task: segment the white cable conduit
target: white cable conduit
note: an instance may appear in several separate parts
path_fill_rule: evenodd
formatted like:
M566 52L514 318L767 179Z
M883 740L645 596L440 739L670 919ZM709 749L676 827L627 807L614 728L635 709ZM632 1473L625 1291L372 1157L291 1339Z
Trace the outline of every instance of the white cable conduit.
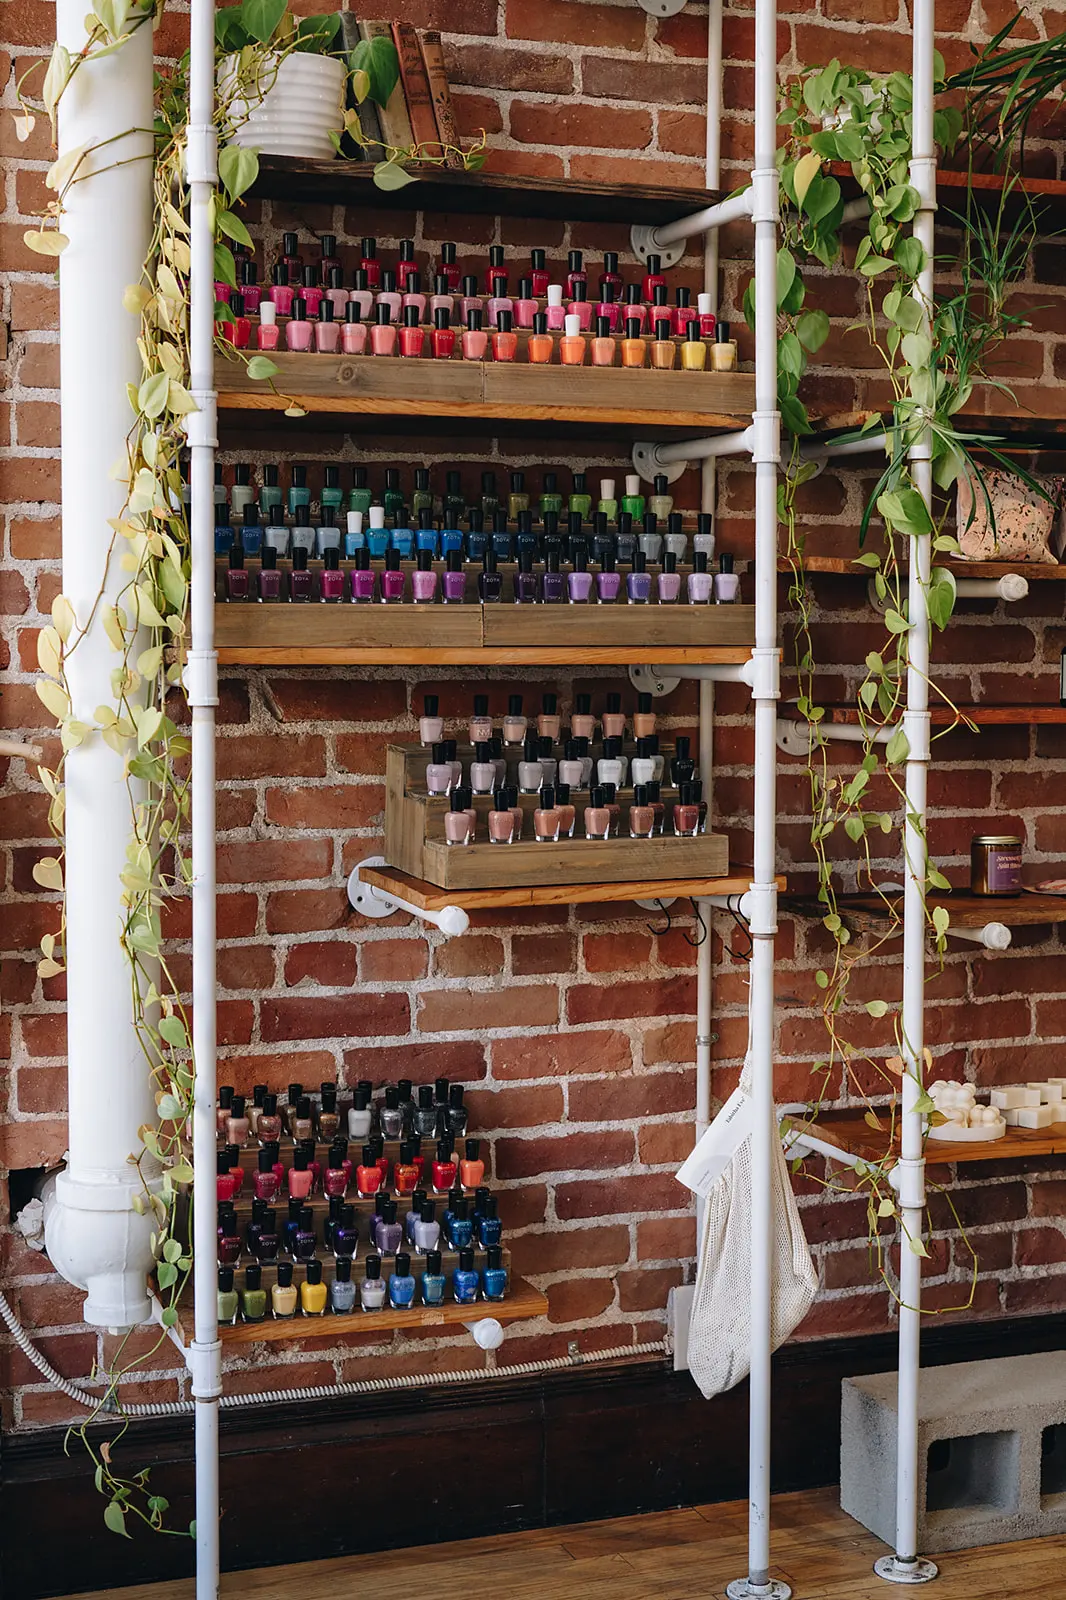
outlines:
M64 229L70 240L59 274L63 525L62 584L81 628L94 619L65 661L73 714L93 728L96 706L112 703L111 674L118 661L103 628L104 613L130 581L118 562L125 541L108 557L114 535L108 521L121 515L126 487L109 470L125 462L131 418L126 385L139 383L138 322L122 306L125 287L140 280L151 237L152 29L146 22L115 53L81 65L68 82L59 105L59 151L89 146L78 180L65 197ZM65 757L65 840L69 1143L65 1168L43 1193L47 1255L63 1279L88 1292L82 1315L91 1324L125 1329L151 1315L145 1280L152 1261L150 1216L137 1216L130 1203L143 1187L130 1158L142 1146L137 1129L156 1120L152 1085L131 1015L129 966L121 943L123 874L132 818L123 759L93 731ZM83 0L58 0L57 37L75 58L86 41ZM144 785L129 779L135 802L145 798Z
M379 1393L519 1377L668 1353L667 1339L652 1343L619 1347L586 1355L559 1357L480 1371L430 1372L418 1378L399 1376L347 1382L326 1386L223 1395L218 1402L223 1409L235 1410L257 1405L333 1399L348 1395ZM0 1293L0 1316L20 1349L52 1386L92 1412L100 1409L101 1399L60 1375L32 1343L5 1297ZM153 1403L117 1404L105 1408L101 1416L122 1416L139 1419L185 1416L199 1410L194 1400Z

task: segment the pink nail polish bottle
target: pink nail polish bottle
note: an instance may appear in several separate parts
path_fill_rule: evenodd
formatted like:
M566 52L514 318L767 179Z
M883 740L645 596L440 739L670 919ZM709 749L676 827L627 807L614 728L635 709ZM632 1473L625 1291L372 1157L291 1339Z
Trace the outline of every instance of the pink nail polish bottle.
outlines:
M321 574L320 599L322 603L338 603L344 600L344 575L339 569L339 552L336 546L328 546L323 553L323 569Z
M361 319L359 307L353 300L349 300L345 308L345 320L340 329L340 347L345 354L364 354L366 350L368 331L368 324Z
M421 281L420 274L415 270L408 275L406 289L402 296L402 307L405 313L411 307L416 307L418 316L417 321L421 323L425 320L426 312L426 297L421 291Z
M361 604L370 603L376 600L376 576L370 565L369 550L365 546L355 550L354 565L350 575L351 594L353 602Z
M488 334L482 327L482 312L480 307L471 307L466 316L466 329L462 336L462 356L464 360L480 361L485 359L488 346Z
M489 326L494 328L498 326L499 313L503 310L513 315L513 303L506 293L507 284L505 277L498 275L493 278L492 285L492 294L488 301L486 309Z
M328 287L326 291L326 296L334 306L334 318L340 322L344 319L346 307L349 297L348 292L343 286L343 272L341 267L338 265L330 268L328 276Z
M415 603L432 603L437 599L438 576L432 565L432 553L428 550L418 550L416 560L416 569L412 575L413 598Z
M277 262L271 270L271 287L269 291L269 297L276 307L279 315L285 316L289 315L294 294L294 290L290 284L288 267L282 262Z
M375 311L376 321L370 330L371 353L376 356L395 356L397 348L397 330L392 321L392 308L380 296Z
M581 332L588 331L591 325L593 310L593 305L587 298L587 283L581 279L575 282L573 296L567 308L568 315L578 317Z
M277 309L276 303L270 300L262 300L259 309L260 320L256 332L257 347L261 350L274 350L279 346L280 330L276 323Z
M472 813L470 809L471 791L467 788L459 787L452 790L450 797L450 811L445 815L444 822L446 843L450 846L465 846L473 843L474 835L474 826L471 820Z
M381 603L390 604L402 603L405 596L405 576L400 567L400 556L398 550L390 548L385 553L385 568L381 576Z
M240 262L238 268L238 278L244 301L246 314L253 315L257 313L262 297L262 292L258 283L254 259L246 256Z
M290 351L307 352L311 347L313 332L312 324L307 320L305 304L301 298L293 298L290 319L285 328L286 346Z
M687 585L689 604L707 604L711 602L713 587L713 579L707 570L707 557L704 551L696 551L693 558L693 571L689 574Z
M398 323L401 317L402 307L402 296L398 291L396 285L396 274L390 269L386 269L382 274L382 286L377 296L376 305L384 304L389 306L392 320Z
M302 279L303 286L301 292L305 303L308 316L313 319L317 316L324 293L319 281L319 270L314 264L309 264L303 268Z
M515 821L514 814L507 804L507 798L505 790L497 790L493 798L493 808L489 811L487 819L488 833L490 844L510 844L514 842L515 832Z
M660 604L673 604L679 600L681 578L676 569L677 561L676 554L668 549L663 555L661 569L658 575L658 600Z
M366 271L358 267L353 274L353 287L348 294L348 303L354 302L358 308L360 319L365 321L370 319L374 300L374 296L368 283Z
M633 284L626 285L623 309L623 314L625 319L636 317L639 321L639 333L643 335L647 324L647 308L642 304L640 284Z
M563 302L563 289L561 285L554 284L547 287L546 294L546 309L547 327L549 331L564 331L566 311Z
M319 317L314 329L316 350L320 353L336 353L338 346L341 325L334 321L334 306L329 299L323 298L319 307Z
M539 309L538 301L534 297L532 281L529 277L520 280L518 288L518 297L514 302L513 308L514 324L517 328L532 329L534 316Z
M478 295L478 288L476 276L470 275L462 277L462 294L459 304L459 314L465 325L471 310L483 311L484 307L483 299Z

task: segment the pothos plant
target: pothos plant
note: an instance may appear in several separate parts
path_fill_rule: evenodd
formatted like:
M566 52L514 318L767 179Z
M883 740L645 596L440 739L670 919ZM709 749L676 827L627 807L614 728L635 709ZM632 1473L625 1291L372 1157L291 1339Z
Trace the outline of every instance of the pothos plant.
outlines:
M96 597L83 616L61 595L38 642L38 698L58 723L62 755L55 766L37 769L50 798L49 821L60 848L35 866L34 877L44 888L63 890L64 761L69 750L98 737L122 757L128 782L131 828L122 883L121 943L129 964L132 1019L155 1090L158 1122L140 1128L141 1148L129 1156L142 1181L133 1208L151 1216L155 1283L161 1303L161 1343L177 1320L177 1305L193 1265L181 1205L193 1173L188 1157L194 1080L189 1021L179 979L170 966L162 922L168 904L190 888L188 742L177 720L188 641L190 550L181 471L186 419L196 406L190 390L189 307L190 236L185 158L188 111L188 56L156 73L152 233L140 280L125 287L124 306L139 322L140 379L128 387L131 421L125 458L116 469L127 490L110 542ZM216 56L231 67L221 75L214 118L221 146L212 215L217 280L236 285L233 246L253 246L237 208L259 173L257 153L225 142L243 105L267 92L283 59L295 51L337 51L339 17L294 18L283 0L244 0L217 13ZM80 1437L93 1462L107 1527L127 1536L130 1518L167 1533L195 1532L168 1526L166 1498L153 1493L148 1469L123 1474L114 1458L118 1435L103 1444L89 1426L104 1416L123 1416L121 1384L133 1369L150 1363L155 1348L130 1356L123 1341L104 1375L98 1406L73 1433ZM117 50L158 15L155 0L93 0L84 43L76 53L57 43L34 96L33 69L20 80L16 134L25 141L40 113L48 116L55 145L57 112L78 70ZM63 205L73 186L109 164L105 148L85 146L63 151L46 176L54 197L24 241L40 256L60 258L68 241L62 230ZM66 667L97 621L115 650L110 701L97 707L90 723L73 717ZM438 164L458 155L472 169L484 160L484 137L471 149L384 146L374 177L385 188L409 181L406 162ZM350 67L356 101L392 92L386 51L355 51ZM43 938L39 974L47 980L64 969L64 926ZM278 368L264 356L248 360L251 376L271 381Z
M930 439L934 485L947 492L964 472L981 481L973 450L1000 459L993 438L960 429L958 418L977 382L1006 387L988 373L989 358L1024 319L1007 309L1012 284L1023 274L1033 229L1028 212L1008 226L1003 202L992 220L961 216L962 252L953 262L958 287L929 302L919 281L927 262L921 242L910 229L921 199L910 179L912 84L907 74L874 75L833 62L785 86L778 120L787 132L778 154L783 201L777 284L779 314L778 399L790 451L778 495L795 619L798 712L807 721L813 845L823 926L833 940L831 958L816 974L828 1039L827 1056L815 1066L815 1110L842 1074L847 1092L866 1100L869 1081L895 1092L910 1057L898 1008L887 998L867 999L864 1008L873 1019L888 1019L888 1059L849 1041L842 1016L855 969L900 933L898 899L876 885L872 841L901 831L907 811L903 771L909 747L901 722L911 656L905 567L917 541L928 540L935 558L925 596L931 629L946 628L955 604L954 574L935 557L958 549L915 482L908 451L923 435ZM832 268L841 264L844 194L835 172L848 171L869 209L853 258L865 299L861 323L889 381L890 403L856 431L884 433L886 461L861 519L859 547L877 518L884 547L859 553L855 560L870 573L884 616L885 642L867 654L855 701L862 737L854 770L840 773L819 730L827 711L818 703L809 596L796 496L819 466L803 455L803 440L814 430L800 386L831 328L825 311L806 307L808 265ZM880 897L887 929L856 954L839 902L833 853L842 832L857 852L859 879ZM899 1213L888 1178L891 1155L858 1164L856 1174L866 1194L879 1271L888 1282L878 1223ZM935 141L943 153L955 148L964 126L958 109L946 104L934 114ZM935 949L943 955L950 918L945 906L927 911ZM922 895L951 887L927 853ZM940 1116L923 1090L917 1104L935 1126ZM753 284L744 296L747 320L754 325ZM866 1120L880 1130L884 1120L867 1103ZM913 1252L927 1254L920 1237L907 1237ZM944 88L943 62L936 58L937 89ZM950 706L943 688L931 682L931 692ZM895 1134L895 1093L887 1117ZM923 831L923 819L912 813L910 822Z

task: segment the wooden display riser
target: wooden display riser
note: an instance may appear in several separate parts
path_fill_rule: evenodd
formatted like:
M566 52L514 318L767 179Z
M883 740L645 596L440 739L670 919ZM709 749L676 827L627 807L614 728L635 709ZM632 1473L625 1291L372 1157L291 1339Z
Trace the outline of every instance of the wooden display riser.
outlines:
M376 1197L365 1197L350 1193L344 1203L353 1206L358 1218L365 1218L374 1213ZM246 1186L241 1195L234 1201L228 1203L233 1205L239 1221L246 1221L250 1218L253 1198L250 1187ZM312 1210L317 1217L328 1213L329 1197L316 1192L301 1203ZM396 1203L398 1218L402 1218L410 1208L411 1195L386 1191L390 1199ZM425 1196L436 1204L438 1219L446 1204L448 1197L447 1193L438 1193L427 1187ZM270 1205L278 1214L279 1227L287 1212L288 1195L283 1192ZM464 1198L472 1202L475 1191L463 1190Z
M266 1319L263 1323L220 1325L218 1332L222 1344L304 1341L319 1338L337 1340L350 1336L392 1332L397 1330L464 1325L492 1317L503 1324L547 1315L548 1303L545 1295L521 1278L515 1278L509 1283L507 1297L501 1302L478 1301L472 1305L458 1305L452 1300L439 1307L416 1306L405 1310L384 1309L378 1312L355 1312L344 1315L327 1314L321 1317L297 1317L287 1320ZM191 1345L193 1337L193 1305L191 1292L179 1302L176 1330L185 1346Z

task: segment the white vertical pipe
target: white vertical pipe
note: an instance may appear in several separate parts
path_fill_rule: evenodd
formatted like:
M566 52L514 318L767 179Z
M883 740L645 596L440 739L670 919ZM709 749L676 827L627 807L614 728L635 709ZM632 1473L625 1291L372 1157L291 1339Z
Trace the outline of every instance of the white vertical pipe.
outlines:
M209 213L217 171L214 119L214 0L192 0L191 17L188 159L191 241L190 306L190 386L200 410L190 419L191 553L191 647L188 678L192 722L193 974L195 1097L193 1120L195 1337L190 1357L195 1405L195 1445L197 1549L196 1600L217 1600L219 1581L219 1508L218 1399L221 1389L221 1355L217 1319L215 1188L216 1119L215 710L217 703L217 655L214 648L214 535L213 479L217 402L213 388L213 233Z
M754 863L749 924L752 937L749 1044L752 1067L753 1126L752 1147L751 1341L749 1442L749 1558L746 1592L788 1594L787 1588L770 1584L770 1392L773 1213L771 1203L772 1164L776 1127L773 1080L774 935L776 930L776 705L779 668L776 605L777 506L777 332L776 275L778 184L776 165L776 0L755 0L755 117L753 182L755 249L755 596L754 707L755 741L754 804Z
M96 706L112 703L111 674L119 662L101 623L130 580L120 568L109 520L120 516L127 490L108 470L125 462L131 422L127 383L139 384L138 323L121 305L125 286L140 281L151 235L151 136L152 116L152 38L147 23L111 56L78 67L59 103L59 150L93 146L66 198L63 228L70 241L59 270L63 528L62 581L80 627L93 620L68 657L66 669L74 716L93 727ZM130 1160L142 1148L138 1128L156 1120L152 1081L133 1021L130 968L120 940L124 918L122 881L132 817L123 758L93 732L66 756L66 866L69 1152L67 1165L46 1197L46 1244L53 1265L67 1280L88 1291L83 1314L89 1323L128 1328L151 1314L145 1281L151 1265L151 1217L135 1214L130 1203L143 1186ZM75 58L86 42L83 0L58 0L57 37ZM128 780L135 802L145 799L144 785Z
M931 558L929 537L912 538L908 595L909 613L906 731L909 743L905 783L906 794L902 1028L905 1071L903 1075L900 1186L902 1228L897 1426L897 1563L912 1565L917 1561L918 1406L920 1346L921 1261L906 1241L921 1238L924 1212L924 1165L921 1117L916 1108L923 1078L925 925L925 884L927 861L925 827L930 728L928 705L929 623L926 597ZM911 180L922 196L912 229L924 248L925 260L918 287L927 332L934 288L935 147L933 138L934 0L915 0L913 20L913 95ZM931 441L927 430L909 452L914 483L928 505L932 502Z

